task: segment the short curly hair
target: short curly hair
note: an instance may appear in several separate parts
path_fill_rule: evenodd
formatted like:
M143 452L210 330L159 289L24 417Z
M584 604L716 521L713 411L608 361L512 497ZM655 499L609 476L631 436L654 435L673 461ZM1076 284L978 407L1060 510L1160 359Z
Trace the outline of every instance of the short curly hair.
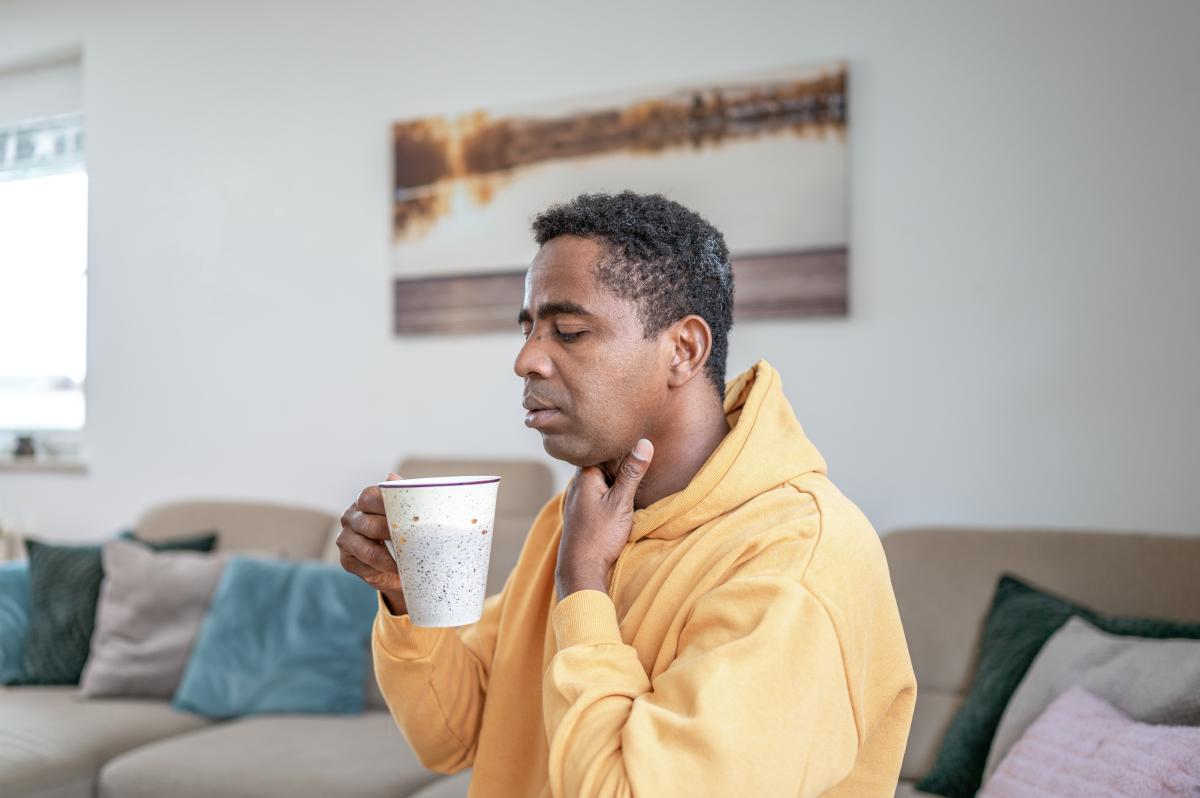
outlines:
M533 219L532 229L539 247L557 236L572 235L596 240L606 245L610 254L594 267L597 278L618 296L636 302L646 338L653 338L677 320L694 313L704 319L712 331L712 347L705 367L706 375L720 397L724 397L728 334L733 322L733 279L728 250L721 232L695 212L659 194L640 194L627 190L617 194L586 193L547 209Z

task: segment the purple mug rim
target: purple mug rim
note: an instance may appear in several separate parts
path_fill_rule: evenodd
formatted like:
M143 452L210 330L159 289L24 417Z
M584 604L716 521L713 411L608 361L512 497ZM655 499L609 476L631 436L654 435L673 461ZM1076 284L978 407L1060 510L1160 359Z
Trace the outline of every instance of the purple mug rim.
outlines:
M399 489L435 487L456 487L476 485L496 483L502 480L500 476L490 476L470 481L425 483L421 484L394 484L395 480L376 484L380 488ZM436 477L429 477L427 478L412 478L415 479L439 479Z

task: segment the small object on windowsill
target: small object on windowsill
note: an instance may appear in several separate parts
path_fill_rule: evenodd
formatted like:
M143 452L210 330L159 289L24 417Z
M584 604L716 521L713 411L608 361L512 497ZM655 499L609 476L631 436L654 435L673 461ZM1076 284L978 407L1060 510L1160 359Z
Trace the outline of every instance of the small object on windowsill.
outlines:
M71 473L82 474L87 472L87 463L82 453L77 433L62 434L51 432L42 433L22 431L9 433L0 445L0 472L12 472L17 471L30 472Z
M78 453L49 454L44 452L39 454L18 456L14 453L0 454L0 472L24 471L30 472L74 473L82 474L87 472L87 461Z
M14 458L31 458L35 457L34 439L32 435L25 434L16 436L16 444L12 453Z

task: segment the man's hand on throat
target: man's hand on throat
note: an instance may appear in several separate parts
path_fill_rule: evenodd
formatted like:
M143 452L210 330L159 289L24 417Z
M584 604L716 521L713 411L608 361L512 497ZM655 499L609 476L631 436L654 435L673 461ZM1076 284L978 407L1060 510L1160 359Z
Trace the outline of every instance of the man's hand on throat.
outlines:
M578 590L591 589L607 592L607 575L628 541L633 524L634 500L637 490L653 456L653 447L649 440L641 439L617 470L613 484L609 488L601 468L594 466L579 469L567 489L564 504L563 530L559 548L555 577L559 601Z

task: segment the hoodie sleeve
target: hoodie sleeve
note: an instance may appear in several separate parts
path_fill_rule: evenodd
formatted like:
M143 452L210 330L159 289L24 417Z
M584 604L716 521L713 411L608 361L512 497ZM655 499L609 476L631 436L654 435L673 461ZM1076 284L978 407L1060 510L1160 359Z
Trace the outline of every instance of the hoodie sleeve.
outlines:
M825 607L798 581L780 576L757 575L734 578L700 598L681 631L674 661L651 681L634 648L622 642L614 605L606 593L590 590L576 592L557 604L552 617L558 648L543 679L543 710L549 742L550 785L554 797L652 795L818 795L842 780L854 766L859 738L838 637Z
M381 597L372 636L372 648L375 672L381 691L399 728L423 765L431 770L449 774L469 767L473 764L501 610L507 589L486 599L481 619L474 624L457 628L423 628L413 626L408 616L391 614Z

